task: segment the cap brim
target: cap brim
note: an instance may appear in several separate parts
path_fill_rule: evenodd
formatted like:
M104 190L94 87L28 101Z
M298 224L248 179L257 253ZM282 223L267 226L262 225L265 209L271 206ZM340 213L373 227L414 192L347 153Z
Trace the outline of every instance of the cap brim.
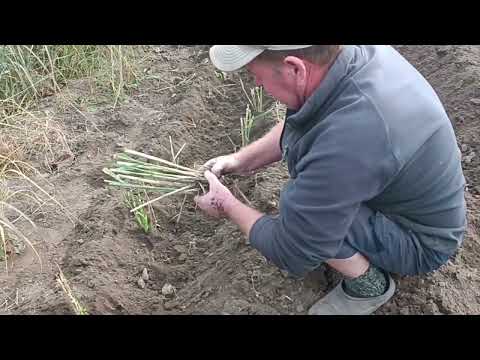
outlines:
M265 50L243 45L216 45L210 48L210 58L214 66L220 70L226 72L236 71L249 63Z

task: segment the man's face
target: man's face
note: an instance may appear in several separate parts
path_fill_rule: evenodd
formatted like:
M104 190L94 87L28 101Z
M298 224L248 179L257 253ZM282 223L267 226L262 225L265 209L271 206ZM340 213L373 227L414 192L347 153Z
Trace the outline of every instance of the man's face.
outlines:
M286 64L280 62L276 63L262 59L255 59L247 65L247 69L254 77L257 86L263 86L266 92L290 109L297 110L303 105L302 103L296 76L292 75L292 69Z

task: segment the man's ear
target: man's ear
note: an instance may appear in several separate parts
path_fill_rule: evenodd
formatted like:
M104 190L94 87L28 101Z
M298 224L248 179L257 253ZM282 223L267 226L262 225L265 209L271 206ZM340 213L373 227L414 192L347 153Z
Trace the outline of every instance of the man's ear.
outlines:
M293 56L288 56L283 60L284 64L287 68L290 76L291 75L296 78L295 80L298 86L302 87L306 86L307 78L307 69L306 65L303 60L297 57Z

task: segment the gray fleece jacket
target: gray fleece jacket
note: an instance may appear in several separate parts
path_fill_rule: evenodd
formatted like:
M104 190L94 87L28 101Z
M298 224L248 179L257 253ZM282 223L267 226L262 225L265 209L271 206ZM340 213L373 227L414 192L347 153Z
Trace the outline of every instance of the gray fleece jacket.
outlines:
M323 261L335 258L362 203L417 233L423 245L444 254L451 254L461 244L466 225L466 209L464 195L465 180L462 172L461 156L449 118L435 92L418 71L390 46L345 46L320 86L297 113L288 112L281 141L281 147L288 165L290 179L281 194L278 216L264 216L255 223L250 232L250 243L277 266L297 276L302 276L318 267Z

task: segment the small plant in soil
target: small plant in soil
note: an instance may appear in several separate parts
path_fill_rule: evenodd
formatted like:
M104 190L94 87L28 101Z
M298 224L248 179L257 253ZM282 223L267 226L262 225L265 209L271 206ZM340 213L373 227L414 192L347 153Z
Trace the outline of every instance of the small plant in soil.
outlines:
M151 231L152 227L152 222L148 213L145 207L135 210L134 214L136 222L143 232L147 234ZM146 198L145 194L141 194L133 191L127 191L124 196L126 205L130 209L134 209L141 205L142 203L146 202Z
M215 76L220 80L223 82L225 82L226 81L228 77L227 73L220 71L215 71Z
M249 105L248 103L245 112L245 116L240 118L241 133L242 147L244 147L250 143L250 136L252 128L253 127L255 118L253 116Z
M246 90L242 80L240 79L241 86L244 93L248 101L245 112L245 116L240 118L241 132L242 147L248 145L251 141L251 132L256 122L271 113L274 109L265 110L263 87L255 87L250 89L250 95Z
M264 111L264 99L263 88L261 87L255 87L250 90L250 95L249 99L253 109L255 115L262 114Z
M250 89L250 93L248 93L241 78L240 79L240 83L243 91L251 108L255 116L264 112L264 98L263 87L255 87Z

